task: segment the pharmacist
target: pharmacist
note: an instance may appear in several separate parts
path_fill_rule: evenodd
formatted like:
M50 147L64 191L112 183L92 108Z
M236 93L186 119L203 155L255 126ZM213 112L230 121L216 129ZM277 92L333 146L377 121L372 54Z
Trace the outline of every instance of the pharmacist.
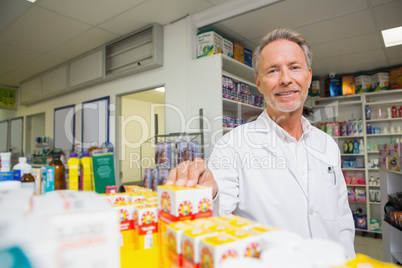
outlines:
M289 29L278 29L266 35L254 52L253 59L256 85L267 101L267 109L254 122L240 126L222 137L215 146L207 165L202 159L182 163L170 172L167 184L172 184L192 186L196 184L212 186L214 198L214 212L223 215L231 213L286 230L298 233L306 238L321 238L333 240L343 245L348 257L354 257L354 222L348 203L347 187L341 170L339 147L331 137L311 125L302 115L303 106L312 78L311 64L312 60L312 53L306 40L300 34Z

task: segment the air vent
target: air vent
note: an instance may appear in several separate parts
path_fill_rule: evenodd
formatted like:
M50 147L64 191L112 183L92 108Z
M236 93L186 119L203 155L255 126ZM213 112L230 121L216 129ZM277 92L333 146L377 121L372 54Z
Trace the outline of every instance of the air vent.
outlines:
M111 76L119 74L128 73L139 72L158 67L163 65L163 27L158 24L153 24L153 25L121 39L111 44L106 46L106 75Z

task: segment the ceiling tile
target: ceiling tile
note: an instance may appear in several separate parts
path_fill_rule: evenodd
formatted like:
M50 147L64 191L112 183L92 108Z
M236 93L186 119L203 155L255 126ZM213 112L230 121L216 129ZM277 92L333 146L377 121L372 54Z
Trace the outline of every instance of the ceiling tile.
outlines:
M402 26L402 1L397 1L384 5L383 5L373 8L374 12L374 17L377 23L378 29L381 30Z
M70 59L83 54L88 51L101 46L119 37L118 36L102 29L94 28L82 34L78 37L49 52L49 54Z
M353 37L341 40L337 40L332 42L324 43L313 46L311 46L313 53L313 59L317 59L328 58L338 56L347 55L364 51L368 51L382 48L382 41L377 33L373 33L365 35Z
M250 13L245 14L222 22L226 27L235 31L240 35L248 39L259 37L261 37L270 31L277 28L284 27L294 28L328 19L329 18L336 17L367 9L367 5L365 0L352 1L344 0L331 1L329 0L302 0L288 0L273 4Z
M387 57L389 61L391 61L395 62L394 58L395 59L401 59L402 57L402 45L398 45L400 46L388 47L390 48L385 48L385 52ZM398 60L395 61L398 62Z
M193 14L212 6L211 4L205 1L195 0L171 0L167 1L163 0L150 0L146 2L105 23L100 25L100 27L120 35L124 35L136 30L147 25L151 22L155 22L163 25L169 23L187 15L188 14Z
M17 87L20 85L20 81L24 80L27 78L27 74L22 73L15 71L13 71L8 73L3 76L0 76L1 84L10 86Z
M382 5L388 3L395 1L396 0L371 0L371 5L374 6Z
M307 39L311 45L329 42L344 39L376 32L375 26L372 18L369 11L365 10L360 12L343 16L302 27L295 28L304 35Z
M96 25L105 21L123 12L144 1L145 0L120 0L116 1L104 0L67 0L69 1L61 0L43 0L38 3L39 7L40 6L54 11L58 13L81 21L92 25Z
M25 0L1 0L0 5L0 31L1 31L15 20L30 8L34 5L30 3Z
M24 78L27 79L37 74L41 73L50 69L53 67L58 65L66 61L64 58L57 57L52 55L45 54L41 56L28 63L20 68L17 69L17 71L27 75L28 76Z
M0 42L2 42L19 47L37 51L44 52L67 41L76 35L81 33L91 27L90 26L72 19L67 18L50 11L40 8L35 7L30 10L22 17L16 21L9 27L7 29L0 33Z
M18 48L4 44L0 44L0 57L1 59L0 64L0 68L3 68L8 70L12 70L20 66L21 66L27 62L40 55L40 53L23 49Z

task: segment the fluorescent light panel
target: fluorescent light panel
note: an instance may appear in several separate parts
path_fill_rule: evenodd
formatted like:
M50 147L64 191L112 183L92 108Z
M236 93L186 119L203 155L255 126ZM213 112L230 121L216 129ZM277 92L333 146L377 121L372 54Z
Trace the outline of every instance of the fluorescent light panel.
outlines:
M384 41L386 47L390 47L400 45L402 44L402 26L400 27L398 27L385 30L382 31L382 34Z
M163 87L159 87L154 89L157 91L160 92L165 92L165 88Z
M36 0L27 0L27 1L32 3L36 2Z

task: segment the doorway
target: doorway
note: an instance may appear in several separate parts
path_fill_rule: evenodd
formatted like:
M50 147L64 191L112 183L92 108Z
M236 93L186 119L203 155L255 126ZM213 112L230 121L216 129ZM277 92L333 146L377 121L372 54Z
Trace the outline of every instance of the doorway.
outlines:
M38 151L42 148L36 146L36 138L45 136L45 113L39 113L41 114L36 114L27 116L26 119L26 128L25 145L25 149L26 155L33 154L39 154L42 152Z
M155 88L121 96L120 99L119 136L119 156L120 184L141 183L144 168L155 168L155 148L153 143L149 141L155 134L165 134L165 111L164 107L165 99L164 88ZM157 120L154 119L157 114Z

